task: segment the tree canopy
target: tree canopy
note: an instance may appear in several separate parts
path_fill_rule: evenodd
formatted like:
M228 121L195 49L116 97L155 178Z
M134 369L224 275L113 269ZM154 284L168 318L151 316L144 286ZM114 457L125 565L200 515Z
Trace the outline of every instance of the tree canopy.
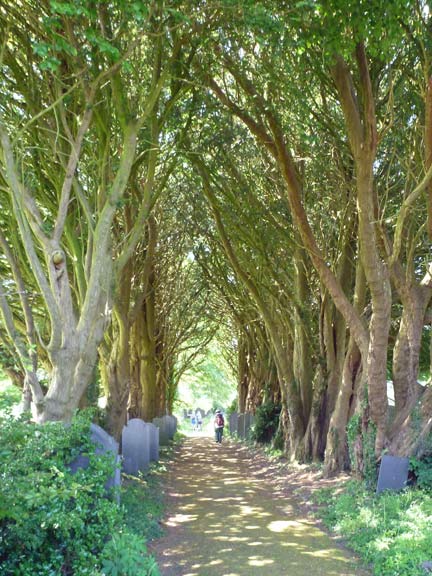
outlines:
M24 401L39 421L69 420L99 376L107 401L107 423L117 437L127 414L148 419L173 410L179 378L190 370L201 370L203 388L212 369L202 356L217 336L236 374L239 410L254 412L267 401L281 406L280 430L286 451L294 458L324 460L328 474L348 466L364 467L366 439L372 438L375 459L385 451L398 455L420 454L430 449L432 388L418 384L420 372L430 374L429 344L432 288L430 249L432 234L432 105L430 4L427 0L393 1L314 0L289 2L265 0L97 2L93 0L1 2L0 227L0 364L22 390ZM389 380L394 386L395 407L388 406ZM347 424L355 439L349 452Z

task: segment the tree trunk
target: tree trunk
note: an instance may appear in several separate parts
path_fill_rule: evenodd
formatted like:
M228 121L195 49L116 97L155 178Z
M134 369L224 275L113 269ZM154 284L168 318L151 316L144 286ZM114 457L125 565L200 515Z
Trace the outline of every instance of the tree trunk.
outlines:
M244 413L246 410L246 401L248 393L249 383L249 379L248 360L247 353L248 349L246 337L242 332L240 332L238 346L238 384L237 388L238 400L238 409L239 413Z
M303 411L303 421L308 422L312 404L312 388L313 370L311 342L311 338L308 327L308 310L310 299L310 289L306 273L307 259L306 250L296 247L294 258L295 270L295 276L294 280L297 303L294 314L294 340L293 363L294 378L299 387Z
M331 475L349 467L349 458L346 434L346 426L356 406L357 394L362 377L362 359L360 351L354 338L351 334L343 365L341 386L337 398L335 407L331 416L327 437L324 467L326 475ZM359 314L364 309L366 301L366 278L360 261L357 261L354 296L354 307Z

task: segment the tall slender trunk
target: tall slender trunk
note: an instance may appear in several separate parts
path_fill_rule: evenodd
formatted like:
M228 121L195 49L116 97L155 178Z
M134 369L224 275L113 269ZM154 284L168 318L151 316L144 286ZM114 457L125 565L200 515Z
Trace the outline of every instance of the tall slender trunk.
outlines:
M362 359L360 351L354 338L350 335L348 346L343 365L341 386L337 398L335 408L331 416L327 437L324 466L326 475L331 475L349 467L349 458L346 434L346 426L356 404L357 392L362 378ZM366 301L366 280L361 262L357 261L354 296L354 307L359 313L364 309Z
M418 396L418 387L417 383L421 343L425 314L430 298L430 289L412 287L407 295L403 299L403 310L393 354L393 381L395 396L395 419L405 412L407 407L412 407Z
M238 346L238 384L237 388L238 400L238 411L243 414L246 410L246 401L248 393L249 383L249 375L247 355L248 348L246 337L242 332L240 332Z
M304 249L297 247L294 254L295 274L294 283L297 302L294 314L294 341L293 364L294 377L299 387L303 411L303 418L304 422L308 422L312 404L312 389L313 369L311 343L311 338L309 330L307 314L310 300L310 289L306 273L307 261L307 254Z

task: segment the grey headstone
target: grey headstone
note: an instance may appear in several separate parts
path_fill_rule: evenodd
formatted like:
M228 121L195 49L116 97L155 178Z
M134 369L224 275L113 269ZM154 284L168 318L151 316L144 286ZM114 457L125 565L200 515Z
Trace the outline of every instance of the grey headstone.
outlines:
M407 483L409 466L409 459L388 455L384 455L382 458L380 467L376 493L380 493L384 490L399 490L405 488Z
M159 428L151 423L145 423L148 428L150 443L150 461L159 461Z
M90 426L90 438L95 447L95 454L107 454L111 453L115 459L116 467L114 474L106 481L105 485L106 491L114 487L119 487L121 483L121 476L119 464L120 460L118 453L119 445L107 432L97 425L92 423ZM89 458L81 453L75 460L70 463L70 468L73 473L75 473L81 468L87 469L89 465Z
M146 472L149 466L150 458L150 431L144 421L137 418L128 421L128 425L123 428L122 439L123 470L128 474L137 476L139 472Z
M253 414L249 413L245 413L245 425L244 423L245 431L245 438L249 438L253 424L255 419Z
M189 418L188 411L185 409L183 409L183 417L184 419L188 419Z
M244 439L245 437L245 414L242 413L238 415L238 427L237 431L238 435L241 439Z
M159 428L159 442L160 446L165 446L169 444L169 429L167 423L167 421L162 418L153 418L153 424Z
M167 431L169 439L173 439L175 433L177 428L177 420L174 416L170 415L165 415L161 418L162 424L163 422L162 426L164 426Z
M237 435L238 429L238 420L239 414L236 412L234 412L230 414L229 419L229 430L231 435Z

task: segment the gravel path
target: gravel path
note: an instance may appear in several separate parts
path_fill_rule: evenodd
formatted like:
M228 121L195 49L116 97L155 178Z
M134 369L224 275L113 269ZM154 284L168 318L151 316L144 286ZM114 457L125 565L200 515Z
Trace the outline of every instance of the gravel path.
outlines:
M162 576L358 576L365 573L354 564L353 558L310 520L305 520L292 500L274 495L270 484L262 474L260 478L252 475L247 449L239 444L225 440L221 446L208 437L186 438L169 468L167 484L167 512L165 520L166 536L153 543L152 550L157 557Z

